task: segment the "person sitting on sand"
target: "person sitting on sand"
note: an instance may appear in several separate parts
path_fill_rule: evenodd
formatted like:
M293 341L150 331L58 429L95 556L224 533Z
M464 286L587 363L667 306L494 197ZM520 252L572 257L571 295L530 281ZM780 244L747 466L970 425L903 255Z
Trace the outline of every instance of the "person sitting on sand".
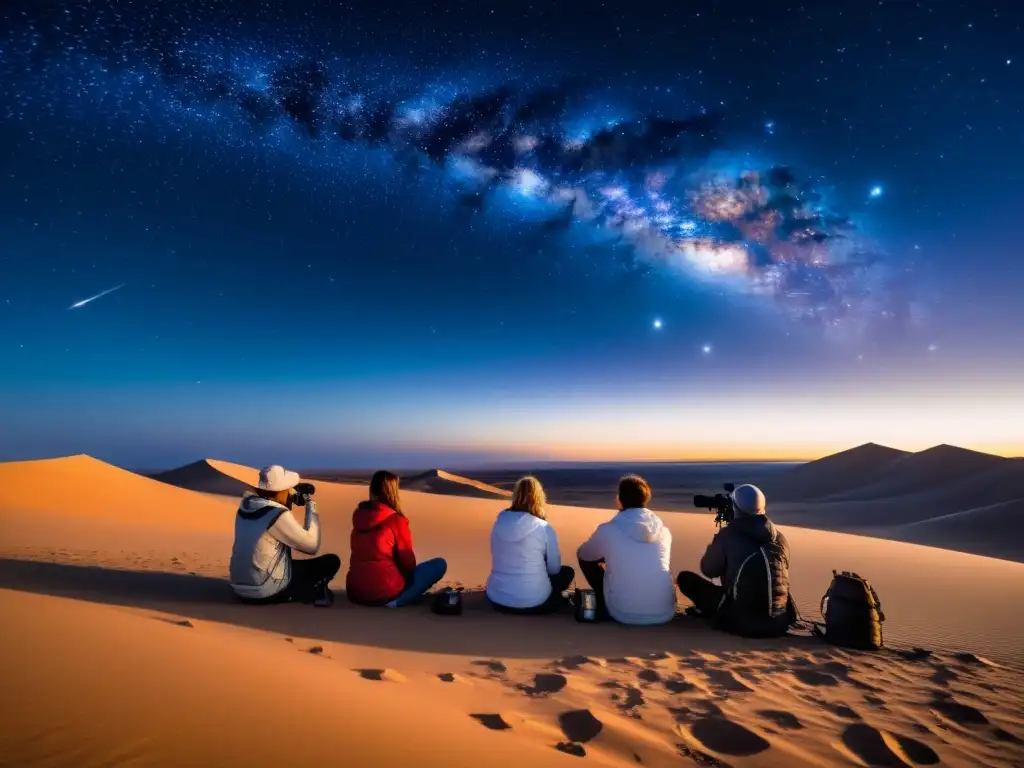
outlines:
M229 570L231 587L241 600L252 603L311 602L319 598L332 599L327 586L340 569L341 561L337 555L327 554L309 559L293 560L291 551L296 550L309 555L316 555L320 549L321 531L315 503L310 497L315 493L312 485L301 483L299 475L278 465L272 465L261 469L255 493L246 492L236 514L234 540ZM305 520L301 527L290 511L299 499L305 499Z
M546 519L546 500L543 488L536 478L528 476L522 478L516 483L509 508L499 513L492 528L490 542L492 567L486 583L486 596L499 612L529 615L552 613L567 603L561 593L568 589L575 576L572 566L562 566L557 536L554 529Z
M663 623L672 619L675 613L675 591L669 564L672 538L670 532L661 519L646 507L652 497L650 487L644 479L635 475L628 475L620 480L617 498L619 511L610 521L600 524L590 539L580 546L577 552L581 573L594 590L597 601L597 616L599 620L610 618L621 623L642 625Z
M754 485L740 485L731 493L734 515L733 520L715 534L700 562L701 575L685 570L678 575L677 584L683 595L690 599L701 616L711 619L716 627L735 634L751 637L772 637L785 635L790 624L800 619L790 595L788 570L790 559L789 545L783 533L766 516L766 499L761 490ZM744 573L742 596L738 585L738 577ZM721 578L721 587L709 579Z
M346 581L348 598L351 602L364 605L400 607L418 600L435 584L443 578L448 567L444 558L435 558L417 564L408 519L402 511L399 496L399 477L387 471L378 471L372 477L369 488L369 499L359 505L353 514L353 529L351 535L351 559Z

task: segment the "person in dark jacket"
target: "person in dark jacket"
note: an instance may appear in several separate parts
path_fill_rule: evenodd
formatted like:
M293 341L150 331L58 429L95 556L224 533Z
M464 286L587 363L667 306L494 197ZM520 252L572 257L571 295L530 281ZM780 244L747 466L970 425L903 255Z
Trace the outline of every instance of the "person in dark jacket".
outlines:
M765 495L754 485L740 485L731 494L735 514L733 520L714 536L700 562L701 575L685 570L678 575L677 584L682 594L690 600L701 615L712 620L717 628L740 635L752 637L770 637L785 635L789 626L799 618L790 595L789 584L790 549L785 536L767 517ZM764 573L768 584L769 598L764 607L753 608L736 599L735 587L741 568L756 568L758 574ZM710 579L721 579L721 585L716 584Z
M351 535L351 558L346 580L347 596L352 603L376 606L399 607L415 602L446 575L447 563L442 557L417 563L409 523L401 508L399 496L399 478L390 472L378 471L371 479L368 500L361 503L353 513L353 529Z

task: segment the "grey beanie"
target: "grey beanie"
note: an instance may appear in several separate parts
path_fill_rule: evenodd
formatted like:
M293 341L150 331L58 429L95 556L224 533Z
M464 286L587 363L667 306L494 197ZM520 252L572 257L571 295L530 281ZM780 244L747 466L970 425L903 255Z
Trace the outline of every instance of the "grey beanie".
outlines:
M735 488L731 495L734 506L738 512L750 515L764 514L766 507L766 499L764 494L757 486L746 484Z

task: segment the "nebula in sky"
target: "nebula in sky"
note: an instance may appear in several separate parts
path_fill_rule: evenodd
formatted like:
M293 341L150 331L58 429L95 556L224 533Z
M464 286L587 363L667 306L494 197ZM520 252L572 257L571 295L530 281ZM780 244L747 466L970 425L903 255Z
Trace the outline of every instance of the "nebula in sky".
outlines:
M600 242L627 246L639 264L706 282L720 289L760 296L793 318L819 325L836 338L860 338L881 321L908 317L905 294L892 291L882 248L855 226L848 215L831 209L820 190L788 166L755 163L730 137L726 115L694 105L681 115L639 114L605 119L593 97L600 83L572 80L536 88L506 83L484 88L395 86L399 78L379 72L378 82L368 81L364 69L340 60L242 41L231 44L201 39L161 40L119 57L96 55L87 43L58 45L31 34L9 40L4 47L4 70L31 69L35 76L22 76L12 113L40 100L53 110L83 110L90 120L124 121L169 134L189 131L221 146L266 146L305 156L305 162L330 162L330 149L351 146L389 153L405 172L443 171L455 187L459 205L474 212L489 207L516 216L517 205L532 204L533 222L546 234L572 233L583 226Z

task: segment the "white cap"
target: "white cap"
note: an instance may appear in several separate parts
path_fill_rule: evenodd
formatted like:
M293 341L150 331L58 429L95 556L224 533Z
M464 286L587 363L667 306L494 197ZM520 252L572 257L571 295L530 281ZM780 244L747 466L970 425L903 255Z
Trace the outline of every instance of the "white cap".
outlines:
M736 510L742 513L751 515L764 514L766 507L766 498L762 491L757 487L753 485L745 484L735 488L731 495Z
M270 465L260 470L258 489L273 492L278 492L292 488L301 481L298 473L285 470L281 465Z

